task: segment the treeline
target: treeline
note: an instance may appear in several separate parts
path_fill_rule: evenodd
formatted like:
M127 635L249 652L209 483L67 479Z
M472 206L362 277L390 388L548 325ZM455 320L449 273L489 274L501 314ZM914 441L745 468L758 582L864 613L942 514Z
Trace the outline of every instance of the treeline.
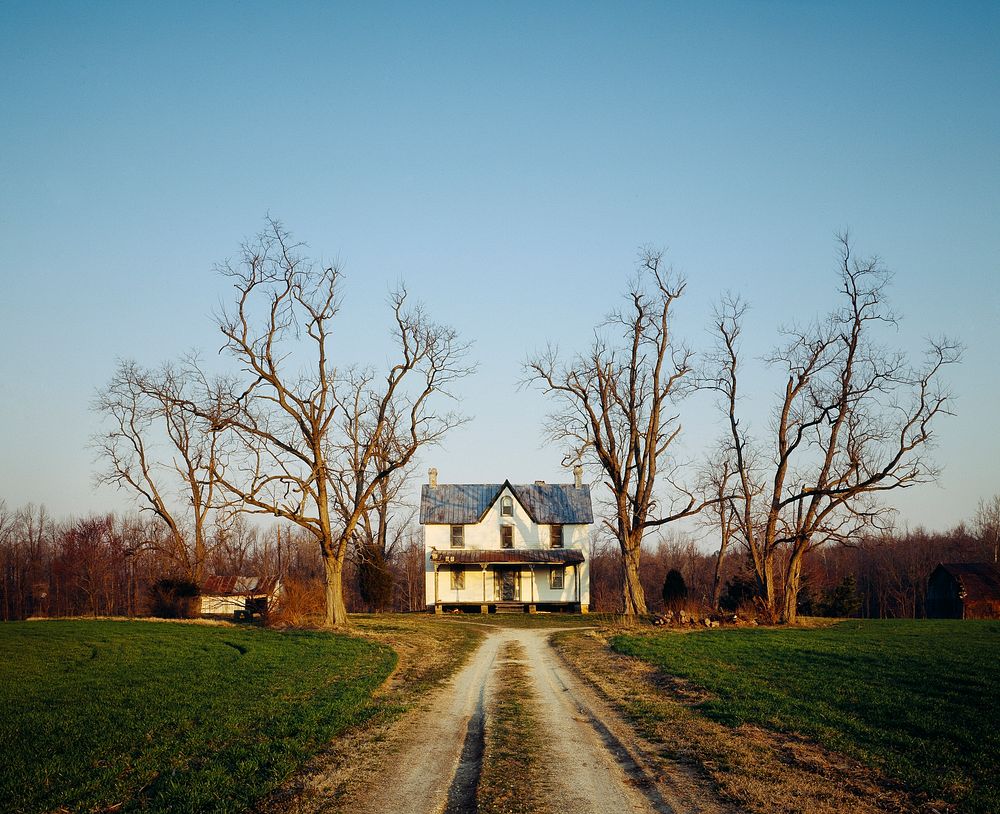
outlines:
M950 530L937 533L920 528L874 537L865 537L852 544L831 545L818 549L807 561L798 598L799 613L812 616L859 616L869 618L924 618L927 581L932 570L939 562L994 562L994 531L986 526L974 531L963 523ZM661 542L644 554L640 575L651 613L663 612L662 590L667 573L677 569L684 577L690 608L702 611L711 610L717 565L720 585L720 604L723 609L754 614L756 593L750 566L742 550L725 555L719 564L717 553L707 553L693 540L682 537ZM592 605L595 611L621 612L622 577L621 558L614 542L595 547L591 570Z
M32 505L10 510L0 501L0 619L11 620L39 616L133 616L150 614L159 581L186 577L188 552L171 547L171 537L158 521L133 514L105 514L67 520L54 520L43 507ZM962 524L947 532L931 532L919 528L820 549L808 560L799 597L799 611L805 615L862 616L876 618L922 618L927 579L937 562L993 561L995 544L990 528L978 523L975 531ZM214 529L207 546L205 569L209 574L278 575L284 587L282 617L298 624L321 617L324 605L322 557L313 540L284 524L256 525L237 515L230 524ZM721 606L753 613L755 591L751 571L742 552L729 553L720 560L692 539L679 535L646 547L640 575L651 613L663 611L662 588L668 572L675 570L682 574L691 608L710 610L717 578ZM424 552L420 527L412 526L396 535L384 559L376 567L385 577L372 580L372 563L361 562L357 552L348 560L344 582L346 603L352 612L381 610L414 611L424 610ZM616 543L595 543L591 564L591 609L597 613L622 611L622 560Z
M189 551L172 544L172 537L159 521L134 514L103 514L65 520L54 519L43 506L31 505L11 510L0 500L0 620L24 619L33 616L138 616L151 614L158 583L164 580L187 580ZM285 525L255 525L238 514L229 524L215 528L207 540L205 570L208 574L277 575L283 580L285 612L298 622L322 616L324 604L322 557L313 540ZM401 536L386 556L387 589L377 603L382 608L407 611L423 609L423 547L418 533ZM359 564L356 558L348 563L345 585L347 602L353 611L373 609L359 593Z

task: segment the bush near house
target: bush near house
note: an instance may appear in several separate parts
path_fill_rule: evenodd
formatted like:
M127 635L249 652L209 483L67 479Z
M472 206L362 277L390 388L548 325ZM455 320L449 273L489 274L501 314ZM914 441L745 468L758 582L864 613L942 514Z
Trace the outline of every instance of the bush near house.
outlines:
M1000 780L995 773L1000 738L1000 622L933 620L905 621L855 620L820 629L752 629L707 631L697 634L621 635L612 639L613 649L651 663L665 674L681 677L711 693L697 708L709 717L734 727L746 723L805 735L834 750L854 756L915 790L957 805L961 811L976 814L1000 811Z
M395 665L396 655L386 646L341 635L155 622L54 621L7 623L0 629L0 764L0 810L26 813L71 810L242 812L275 787L329 740L375 713L370 697Z

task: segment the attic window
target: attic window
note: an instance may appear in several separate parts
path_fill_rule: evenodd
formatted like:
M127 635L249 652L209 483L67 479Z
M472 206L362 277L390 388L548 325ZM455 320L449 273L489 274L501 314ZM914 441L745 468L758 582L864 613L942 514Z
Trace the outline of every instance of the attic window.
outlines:
M513 517L513 499L509 496L505 496L501 498L501 516L508 517Z
M513 526L501 526L501 548L508 549L513 548Z
M452 525L450 531L450 548L464 548L464 525Z
M550 548L563 548L563 525L554 524L550 526Z

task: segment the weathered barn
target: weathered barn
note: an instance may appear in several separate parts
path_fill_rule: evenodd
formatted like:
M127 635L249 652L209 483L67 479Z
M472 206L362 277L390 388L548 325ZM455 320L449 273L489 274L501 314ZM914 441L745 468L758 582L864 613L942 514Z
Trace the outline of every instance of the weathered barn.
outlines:
M991 619L1000 619L1000 566L992 563L942 563L935 568L929 578L926 600L926 613L928 618Z
M238 618L249 618L254 615L264 615L270 610L280 591L280 582L277 576L251 576L213 575L207 577L201 591L201 615L232 615Z

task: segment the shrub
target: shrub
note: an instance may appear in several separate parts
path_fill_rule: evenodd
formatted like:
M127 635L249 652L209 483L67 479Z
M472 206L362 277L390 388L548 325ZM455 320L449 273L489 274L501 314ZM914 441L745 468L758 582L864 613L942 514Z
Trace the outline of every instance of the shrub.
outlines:
M199 608L199 599L200 593L197 584L190 580L182 578L162 578L154 583L150 588L149 602L151 615L162 618L192 618L197 615Z
M662 590L662 595L665 608L672 610L678 610L687 598L688 592L686 584L682 574L676 569L670 569L666 575Z

